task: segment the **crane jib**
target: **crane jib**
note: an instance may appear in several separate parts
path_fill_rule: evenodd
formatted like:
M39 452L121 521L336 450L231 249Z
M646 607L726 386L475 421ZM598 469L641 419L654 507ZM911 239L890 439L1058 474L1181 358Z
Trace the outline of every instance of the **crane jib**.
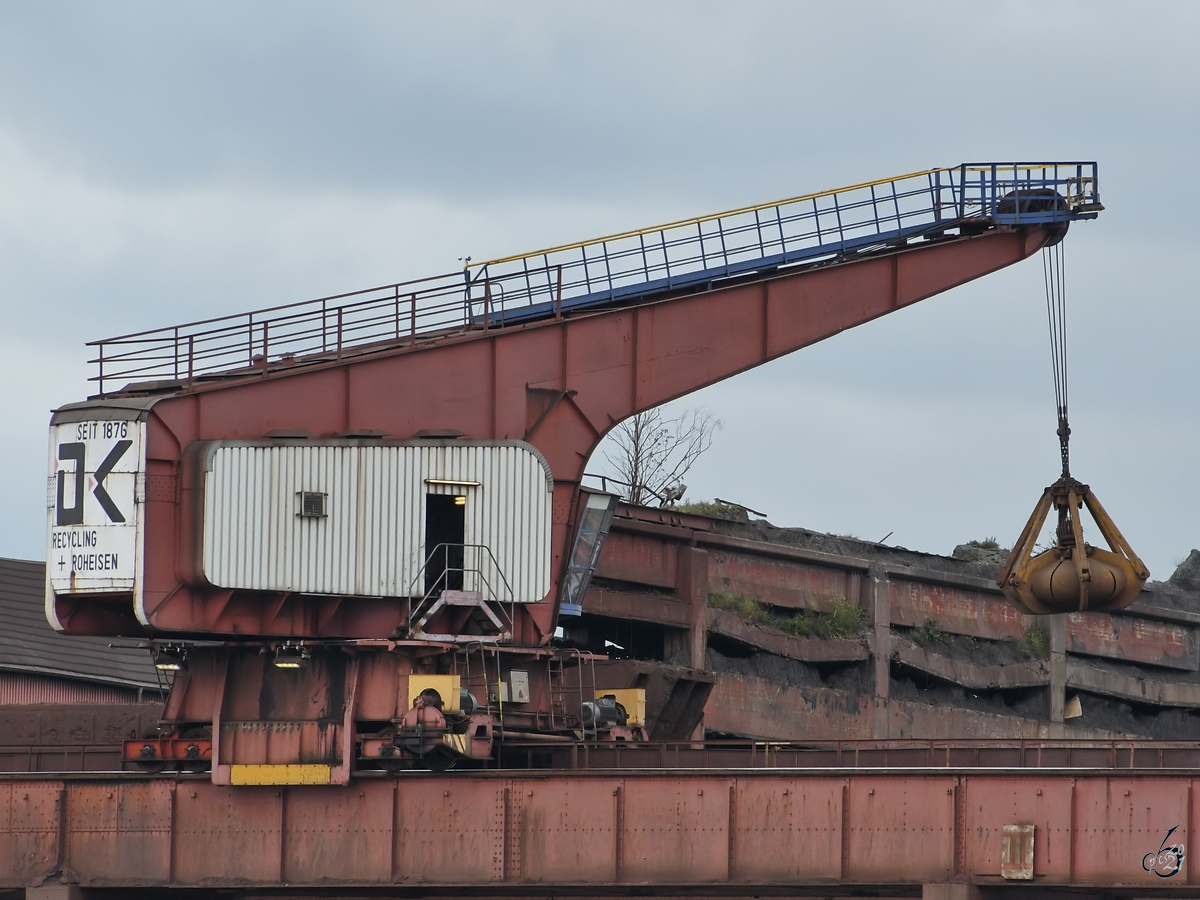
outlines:
M609 305L649 302L668 293L714 286L735 278L765 277L794 266L817 265L905 246L909 243L998 227L1065 226L1072 220L1096 217L1101 209L1096 162L969 164L916 172L477 263L461 271L292 304L95 341L94 376L102 395L117 383L189 384L200 378L278 370L431 339L522 324Z

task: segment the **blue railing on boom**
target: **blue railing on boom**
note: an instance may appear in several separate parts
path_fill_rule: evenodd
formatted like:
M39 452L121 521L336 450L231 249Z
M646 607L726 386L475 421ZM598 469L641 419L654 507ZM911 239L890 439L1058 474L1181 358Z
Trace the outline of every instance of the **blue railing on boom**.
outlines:
M136 382L140 388L241 375L329 361L470 331L510 326L608 305L644 302L674 291L702 289L727 280L788 267L838 261L961 228L1065 223L1078 218L1094 218L1101 209L1095 162L965 164L951 168L927 170L484 262L459 272L93 342L100 394L115 380Z

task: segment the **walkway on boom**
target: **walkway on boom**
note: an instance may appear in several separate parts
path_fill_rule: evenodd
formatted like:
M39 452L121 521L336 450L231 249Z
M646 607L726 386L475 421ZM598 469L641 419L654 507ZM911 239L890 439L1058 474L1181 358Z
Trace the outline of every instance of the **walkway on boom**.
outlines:
M458 333L509 327L585 310L649 302L675 292L709 289L734 278L755 277L882 252L919 238L931 239L999 226L1038 225L1095 217L1101 209L1095 162L970 164L913 173L488 261L446 275L93 342L100 394L116 380L159 381L164 389L202 379L221 378L343 358Z

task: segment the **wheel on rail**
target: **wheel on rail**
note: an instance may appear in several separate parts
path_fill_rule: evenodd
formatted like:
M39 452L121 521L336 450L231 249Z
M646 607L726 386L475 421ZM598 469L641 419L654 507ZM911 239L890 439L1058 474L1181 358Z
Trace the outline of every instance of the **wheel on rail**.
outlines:
M142 738L148 742L142 749L141 758L132 761L138 771L150 774L158 774L164 772L168 765L168 761L158 756L151 741L157 742L161 735L157 729L142 734Z
M458 757L439 748L432 751L420 757L420 763L431 772L438 773L446 772L454 767L458 761Z
M196 773L208 771L211 767L211 759L202 755L199 745L190 743L184 750L187 758L176 763L177 771L185 773ZM181 733L180 737L186 740L193 739L211 742L212 736L212 725L194 726L186 729Z

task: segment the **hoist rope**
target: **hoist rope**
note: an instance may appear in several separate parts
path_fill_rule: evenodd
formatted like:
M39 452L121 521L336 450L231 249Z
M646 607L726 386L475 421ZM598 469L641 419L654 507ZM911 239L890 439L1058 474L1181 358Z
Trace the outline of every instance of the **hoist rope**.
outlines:
M1064 242L1060 241L1053 246L1044 248L1042 256L1051 347L1051 354L1058 423L1058 431L1063 477L1069 477L1069 443L1070 429L1068 420L1067 335L1065 287Z

